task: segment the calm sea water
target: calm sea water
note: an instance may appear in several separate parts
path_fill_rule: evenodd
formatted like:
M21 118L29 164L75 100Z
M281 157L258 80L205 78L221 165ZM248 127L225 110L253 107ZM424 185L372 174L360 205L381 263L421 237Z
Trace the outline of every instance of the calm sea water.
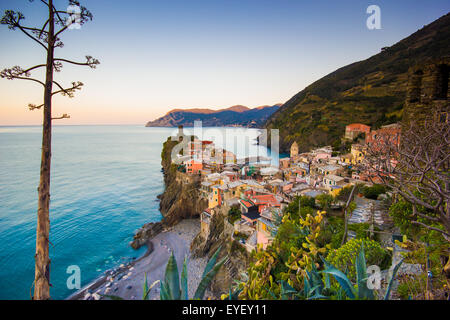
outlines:
M160 161L162 143L175 131L170 128L146 128L142 126L56 126L53 130L53 140L51 190L51 223L50 240L52 299L62 299L74 292L66 287L68 265L80 266L82 286L96 278L104 271L143 253L145 248L136 251L128 247L134 232L145 223L162 219L156 196L164 190ZM29 299L31 286L34 279L34 263L37 193L39 179L41 127L0 127L0 299ZM236 146L237 155L267 155L267 149L252 144L258 133L255 128L244 133L250 142L246 152L244 146ZM204 139L214 136L218 131L206 131Z

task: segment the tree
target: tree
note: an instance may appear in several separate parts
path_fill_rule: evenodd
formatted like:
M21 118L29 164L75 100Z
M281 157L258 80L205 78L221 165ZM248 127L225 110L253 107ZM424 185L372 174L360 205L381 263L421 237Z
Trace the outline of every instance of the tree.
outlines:
M354 193L357 187L356 183L352 188L349 195L346 203L344 209L343 207L344 213L344 231L343 238L341 242L341 247L347 241L348 229L348 217L349 213L351 214L355 209L356 208L356 204L353 200Z
M0 21L1 25L7 25L10 30L19 30L45 50L47 55L46 62L26 69L16 66L2 70L0 76L9 80L18 79L36 82L44 87L44 98L42 104L29 104L29 110L43 109L43 124L42 147L40 171L40 180L38 190L38 203L37 220L35 266L34 294L33 299L45 300L50 298L50 274L49 241L50 222L49 218L50 188L51 144L51 138L52 120L70 118L67 114L52 119L52 96L59 94L70 97L84 85L80 82L73 82L71 87L65 88L53 79L54 72L60 72L65 63L95 68L100 62L90 56L86 56L86 62L78 62L55 57L55 49L63 47L63 43L60 39L61 34L69 29L80 26L92 19L92 14L76 0L68 0L69 7L65 10L57 9L51 0L39 0L48 10L48 17L41 27L32 27L23 25L24 14L7 9ZM46 72L44 81L31 77L31 71L41 68L45 68ZM53 85L58 88L54 92Z
M327 211L329 210L331 206L334 201L334 197L332 195L328 194L321 194L316 197L316 198L318 202L321 209Z
M448 106L447 109L437 109L420 121L412 121L403 128L401 134L379 134L373 142L368 147L366 157L367 169L384 184L412 204L413 213L411 223L439 232L450 242L450 209L449 205L450 191L450 126L448 122Z

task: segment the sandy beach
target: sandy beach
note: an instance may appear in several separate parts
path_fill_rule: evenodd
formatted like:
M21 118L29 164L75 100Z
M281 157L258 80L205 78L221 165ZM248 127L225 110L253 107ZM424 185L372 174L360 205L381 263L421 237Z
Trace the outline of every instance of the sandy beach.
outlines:
M184 258L188 256L188 277L189 299L193 296L195 290L200 280L201 275L206 264L208 258L201 258L193 259L190 255L189 247L193 239L200 229L200 223L199 219L185 219L170 229L162 232L153 238L147 246L149 248L153 247L153 251L150 250L140 258L126 265L121 265L114 269L105 272L104 275L67 298L70 299L92 300L108 299L101 296L103 295L113 295L129 300L141 300L143 295L143 287L145 272L147 275L147 280L149 287L154 281L163 279L166 265L169 257L173 250L178 264L179 271L181 274ZM150 299L159 299L160 284L158 283L150 292Z

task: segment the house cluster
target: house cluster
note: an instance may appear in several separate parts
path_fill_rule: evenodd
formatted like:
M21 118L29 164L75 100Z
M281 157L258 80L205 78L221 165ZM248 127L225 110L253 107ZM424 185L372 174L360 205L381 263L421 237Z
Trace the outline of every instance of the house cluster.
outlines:
M399 125L388 125L372 131L370 127L363 124L351 124L346 127L344 139L354 142L351 147L351 153L338 155L328 146L315 149L308 152L300 153L296 141L291 145L290 156L279 160L279 167L273 167L270 163L252 162L238 163L234 154L228 151L216 148L213 142L194 139L188 144L187 150L182 157L187 157L183 164L186 174L200 176L200 190L202 197L208 201L208 207L201 215L201 228L206 232L209 228L211 217L220 210L224 209L238 215L232 222L236 234L247 234L238 241L250 251L259 248L265 249L272 241L277 227L274 222L281 216L284 208L296 196L307 196L315 198L322 194L337 195L342 188L359 183L370 184L370 174L360 169L359 164L363 164L367 146L378 141L376 135L400 131Z

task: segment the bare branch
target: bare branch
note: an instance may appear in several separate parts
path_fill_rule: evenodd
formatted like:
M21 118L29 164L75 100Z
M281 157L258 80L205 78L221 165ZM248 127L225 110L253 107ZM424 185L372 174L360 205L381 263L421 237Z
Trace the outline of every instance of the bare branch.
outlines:
M70 118L70 115L66 114L63 114L63 115L59 117L51 118L53 120L63 119L67 119Z
M17 79L28 80L36 82L44 86L45 88L45 84L41 81L33 78L30 78L30 74L29 71L25 70L18 66L13 66L15 67L5 69L0 72L0 76L1 78L5 78L9 80ZM31 68L34 69L39 67L41 66L35 66Z
M81 82L72 82L72 87L68 88L63 88L58 82L54 81L52 82L58 86L61 89L52 93L52 96L57 94L61 94L64 96L68 96L69 98L73 98L76 91L81 89L84 84Z
M0 21L0 24L8 25L8 29L14 30L18 27L23 33L36 42L40 45L46 50L48 50L48 48L38 39L29 34L26 29L28 29L33 30L35 28L28 28L21 25L19 22L25 18L23 14L19 12L15 12L11 10L6 10L4 15Z
M86 56L86 62L82 63L83 62L77 62L61 58L55 58L54 61L59 61L77 65L84 66L88 66L91 68L95 69L97 65L101 64L100 63L99 60L96 59L91 56Z
M30 111L34 111L33 110L42 108L44 105L45 104L38 105L38 106L34 104L28 104L28 107Z

